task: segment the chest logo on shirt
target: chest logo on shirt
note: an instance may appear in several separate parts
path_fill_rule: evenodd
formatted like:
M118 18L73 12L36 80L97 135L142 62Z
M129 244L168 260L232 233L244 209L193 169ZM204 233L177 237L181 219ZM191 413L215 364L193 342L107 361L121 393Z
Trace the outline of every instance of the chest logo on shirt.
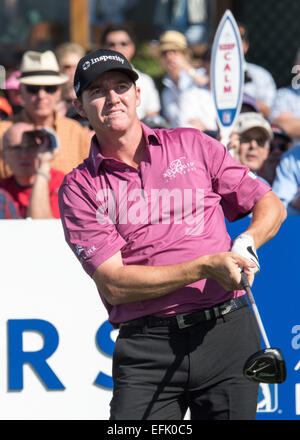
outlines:
M179 175L184 175L192 171L196 171L195 164L193 161L187 161L186 157L183 156L179 158L172 161L163 175L165 179L169 181L170 180L174 179Z

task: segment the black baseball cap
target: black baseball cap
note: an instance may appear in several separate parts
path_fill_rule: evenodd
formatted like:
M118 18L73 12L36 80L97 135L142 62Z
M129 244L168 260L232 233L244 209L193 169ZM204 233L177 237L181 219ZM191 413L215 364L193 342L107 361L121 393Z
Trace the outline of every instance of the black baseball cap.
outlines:
M113 70L122 72L129 76L134 83L138 79L138 75L126 58L121 53L111 50L99 49L85 55L78 63L74 78L74 89L78 98L82 93L82 92L88 88L92 82L105 72Z

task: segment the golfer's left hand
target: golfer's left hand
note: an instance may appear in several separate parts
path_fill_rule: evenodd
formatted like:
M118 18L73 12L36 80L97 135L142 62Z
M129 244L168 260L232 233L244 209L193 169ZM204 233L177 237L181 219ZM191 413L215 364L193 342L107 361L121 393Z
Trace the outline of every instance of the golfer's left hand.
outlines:
M254 275L258 273L260 270L260 266L258 258L255 247L253 238L251 235L245 234L241 234L234 240L233 245L231 249L231 251L236 253L250 260L254 263L255 263L255 268L251 269Z

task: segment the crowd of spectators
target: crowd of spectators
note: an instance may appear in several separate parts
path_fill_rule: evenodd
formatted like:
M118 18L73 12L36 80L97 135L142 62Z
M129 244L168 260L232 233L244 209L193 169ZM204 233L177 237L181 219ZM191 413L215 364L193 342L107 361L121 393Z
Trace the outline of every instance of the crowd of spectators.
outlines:
M9 73L0 101L0 218L59 218L57 192L65 174L77 166L88 156L93 127L77 113L73 101L76 96L72 85L77 62L86 54L86 50L77 44L66 42L55 48L42 52L29 50L24 53L20 64ZM238 161L249 167L254 176L267 182L284 203L290 215L300 215L300 89L296 84L278 89L270 72L262 67L247 61L247 52L250 45L246 26L239 24L245 58L245 82L241 113L227 146ZM141 89L141 102L138 112L139 118L152 128L192 127L221 140L210 85L210 49L208 45L199 58L193 57L192 47L186 33L180 31L175 27L166 29L160 34L156 55L165 73L162 79L160 89L152 77L134 67L139 76L137 84ZM136 41L131 29L122 24L108 24L104 31L98 47L120 51L131 63L136 51ZM300 49L295 57L295 65L300 64Z

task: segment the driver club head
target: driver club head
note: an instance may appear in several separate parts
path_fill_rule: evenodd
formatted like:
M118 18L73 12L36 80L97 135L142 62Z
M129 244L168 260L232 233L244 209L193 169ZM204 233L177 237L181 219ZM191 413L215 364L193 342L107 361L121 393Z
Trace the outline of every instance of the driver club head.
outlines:
M248 379L255 382L266 383L271 384L284 382L286 378L286 365L281 350L277 348L267 348L262 350L255 353L247 359L244 366L243 371L244 376Z

